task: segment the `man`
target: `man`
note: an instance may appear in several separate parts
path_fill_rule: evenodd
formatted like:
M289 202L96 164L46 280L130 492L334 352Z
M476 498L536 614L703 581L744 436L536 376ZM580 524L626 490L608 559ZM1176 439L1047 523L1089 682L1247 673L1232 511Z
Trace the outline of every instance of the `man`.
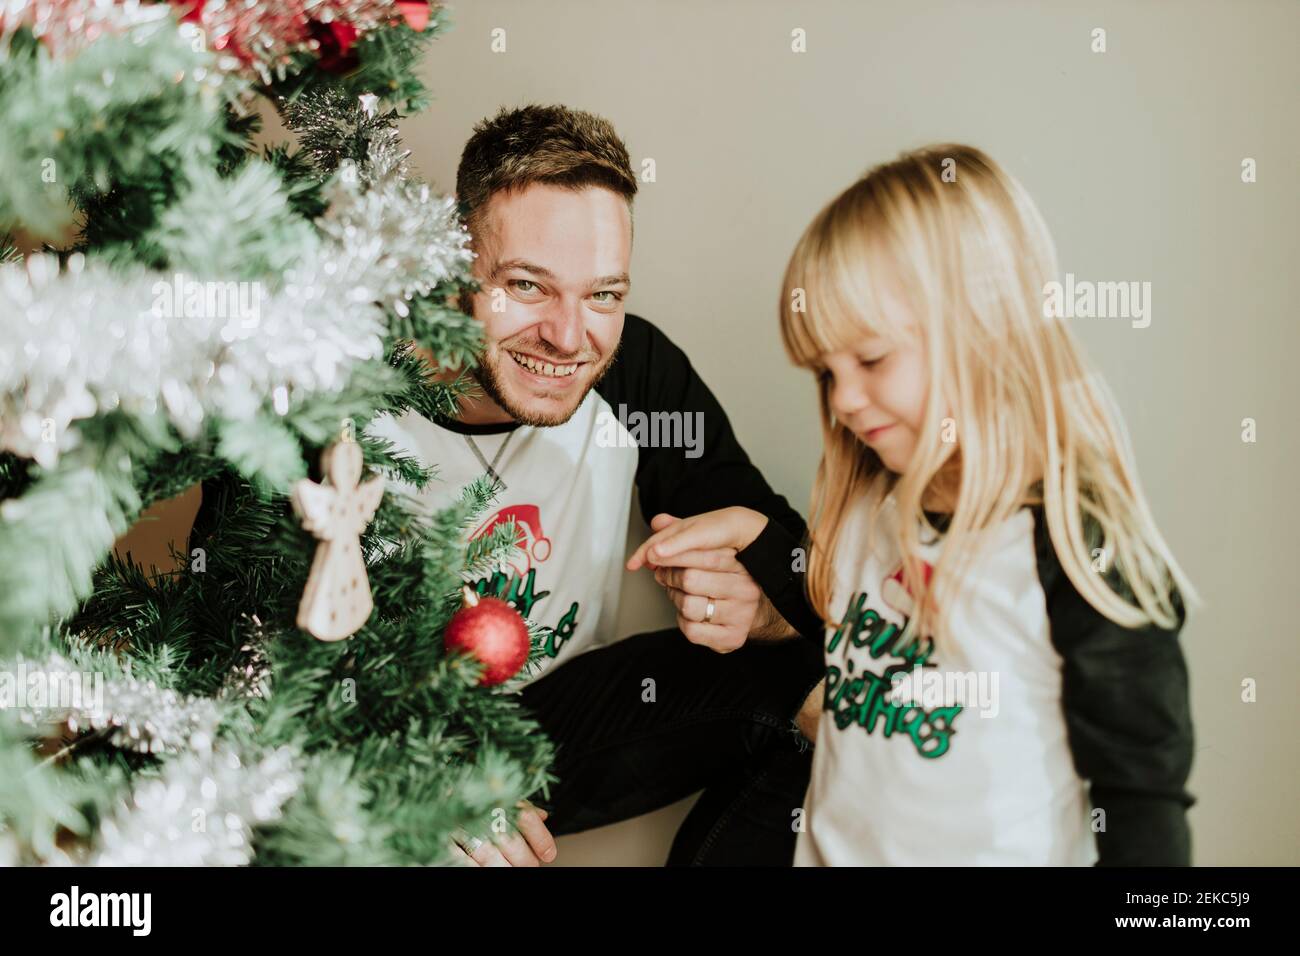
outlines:
M604 119L561 107L531 106L503 112L478 126L462 154L456 189L476 253L473 313L485 328L485 348L474 374L482 392L463 401L456 419L432 421L413 412L377 423L372 430L426 464L437 464L442 480L420 494L430 511L449 504L465 484L487 471L504 486L476 536L509 519L519 528L522 554L513 567L476 582L477 590L504 598L527 617L548 627L543 667L520 681L523 703L557 746L556 787L520 815L519 832L489 843L472 836L463 847L479 865L535 865L556 855L552 835L589 829L657 809L701 789L705 792L677 833L669 864L790 863L812 756L798 728L811 735L820 702L809 695L823 673L819 640L804 640L767 602L733 552L699 552L655 573L679 609L677 628L615 641L613 632L625 553L625 530L634 488L646 519L658 530L675 519L730 505L748 505L800 538L805 523L750 463L717 402L679 349L648 321L626 313L636 183L626 148ZM820 632L819 622L794 621L801 632Z

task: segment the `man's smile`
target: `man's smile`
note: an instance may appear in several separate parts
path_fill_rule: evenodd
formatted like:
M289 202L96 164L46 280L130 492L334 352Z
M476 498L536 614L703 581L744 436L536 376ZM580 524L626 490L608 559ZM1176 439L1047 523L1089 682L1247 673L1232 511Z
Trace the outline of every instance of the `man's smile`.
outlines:
M577 370L586 363L580 362L576 363L558 364L520 352L504 349L511 357L518 366L530 373L553 381L573 378Z

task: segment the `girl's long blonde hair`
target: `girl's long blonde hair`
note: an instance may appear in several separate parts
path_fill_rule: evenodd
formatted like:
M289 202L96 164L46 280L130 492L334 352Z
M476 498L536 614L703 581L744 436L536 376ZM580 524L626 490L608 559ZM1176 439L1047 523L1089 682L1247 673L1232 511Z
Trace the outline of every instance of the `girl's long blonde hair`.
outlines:
M820 372L823 353L852 348L867 334L898 342L912 333L879 306L883 287L900 289L919 330L930 375L925 417L913 458L903 476L890 473L875 453L832 416L829 379L818 375L824 446L810 508L809 598L826 622L835 620L830 604L836 543L848 509L866 495L874 502L871 526L889 492L898 506L898 540L907 588L916 598L911 626L922 635L943 636L945 596L969 567L978 533L1007 519L1025 504L1042 504L1052 545L1069 580L1092 607L1123 627L1176 627L1194 593L1154 523L1139 483L1120 417L1102 380L1089 368L1064 320L1044 318L1045 285L1058 276L1054 245L1038 210L1020 184L977 148L946 143L912 151L872 169L824 208L801 236L787 267L779 306L785 349L796 364ZM944 484L955 503L941 553L928 586L915 561L926 522L922 500Z

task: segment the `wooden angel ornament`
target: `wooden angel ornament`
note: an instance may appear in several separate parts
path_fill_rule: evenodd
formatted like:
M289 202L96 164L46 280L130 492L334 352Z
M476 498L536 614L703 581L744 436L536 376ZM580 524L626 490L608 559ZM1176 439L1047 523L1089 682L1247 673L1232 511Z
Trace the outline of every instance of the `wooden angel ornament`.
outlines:
M322 641L337 641L352 635L366 623L374 607L359 537L376 512L384 491L384 479L378 476L358 485L363 463L362 449L355 441L339 441L322 453L322 471L329 484L303 479L295 483L290 499L305 528L320 540L298 610L296 625Z

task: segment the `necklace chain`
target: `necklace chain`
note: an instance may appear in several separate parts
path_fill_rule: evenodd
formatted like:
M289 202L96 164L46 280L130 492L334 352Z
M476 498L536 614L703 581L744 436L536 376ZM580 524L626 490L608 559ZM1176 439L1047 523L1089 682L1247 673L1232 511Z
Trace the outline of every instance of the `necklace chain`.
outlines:
M506 490L507 486L496 469L497 465L500 461L510 440L514 434L513 430L508 432L505 439L496 453L491 463L489 463L471 436L467 434L463 435L475 455L486 470L500 486L502 490Z

